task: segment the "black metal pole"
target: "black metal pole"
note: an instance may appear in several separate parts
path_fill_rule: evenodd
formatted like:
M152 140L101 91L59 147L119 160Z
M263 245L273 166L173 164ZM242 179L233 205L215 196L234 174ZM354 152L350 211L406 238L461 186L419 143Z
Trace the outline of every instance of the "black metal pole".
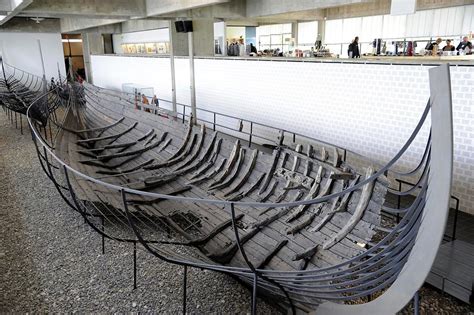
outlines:
M133 262L134 268L134 285L133 289L137 289L137 245L135 240L133 243L134 245L133 252L133 256L134 264Z
M252 141L253 124L253 122L250 122L250 126L249 139L249 147L251 147Z
M401 205L401 195L398 195L397 198L397 208L400 209ZM398 212L397 211L396 218L396 222L399 223L400 221L400 216ZM402 187L402 183L400 180L399 183L398 191L401 192Z
M459 199L457 198L452 198L456 200L455 212L454 217L453 228L452 237L452 241L456 240L456 234L457 224L459 208Z
M413 299L414 315L419 315L420 311L420 302L419 291L417 291L414 296Z
M20 115L20 131L23 136L22 120L22 115Z
M187 265L184 265L183 286L183 314L186 314L186 310L187 294Z
M104 216L101 216L102 232L103 232L102 237L102 253L104 256L105 252L105 229L104 220Z
M258 277L256 272L254 272L253 277L253 282L252 301L252 315L256 315L257 313L257 293Z

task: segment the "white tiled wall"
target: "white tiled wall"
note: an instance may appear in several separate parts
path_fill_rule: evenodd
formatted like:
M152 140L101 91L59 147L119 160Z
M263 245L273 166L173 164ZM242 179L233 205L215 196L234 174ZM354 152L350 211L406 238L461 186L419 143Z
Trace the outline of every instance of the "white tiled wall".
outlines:
M198 107L232 115L290 130L323 140L357 152L381 162L387 162L401 147L417 123L429 96L428 66L323 63L195 59L197 103ZM461 199L461 209L474 215L474 67L452 66L451 72L453 95L454 131L454 177L453 194ZM161 58L102 56L93 56L92 61L95 84L103 87L120 89L122 83L129 82L152 85L160 98L171 99L169 59ZM189 65L187 59L176 59L176 80L178 102L189 104ZM424 149L428 128L424 128L420 136L404 157L399 167L405 169L415 166L419 160Z

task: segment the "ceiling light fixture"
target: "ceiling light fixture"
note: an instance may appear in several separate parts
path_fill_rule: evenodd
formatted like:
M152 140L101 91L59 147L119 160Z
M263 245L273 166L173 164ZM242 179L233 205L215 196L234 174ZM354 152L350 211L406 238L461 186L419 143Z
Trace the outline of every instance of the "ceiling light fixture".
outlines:
M46 19L44 18L37 17L35 18L29 18L34 21L38 24L42 21Z

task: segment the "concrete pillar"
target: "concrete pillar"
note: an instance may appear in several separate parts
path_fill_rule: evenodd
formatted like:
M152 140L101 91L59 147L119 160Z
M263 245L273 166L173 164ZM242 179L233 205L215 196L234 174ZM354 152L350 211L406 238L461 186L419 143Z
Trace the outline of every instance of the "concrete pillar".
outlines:
M194 19L193 22L193 34L194 56L214 56L214 19ZM185 33L177 33L175 27L173 22L170 34L172 37L172 42L174 54L176 56L188 56L189 54L188 35Z
M107 54L113 54L114 52L113 47L113 43L112 34L103 34L104 48L104 53Z
M214 19L197 19L193 21L193 33L194 55L197 56L214 56Z
M170 49L172 48L173 52L175 56L188 56L188 37L186 33L180 33L176 32L176 29L173 20L170 24L170 42L172 46Z
M86 79L89 83L93 83L93 78L91 66L91 55L96 54L104 54L104 43L103 39L102 34L98 33L82 33L83 45L83 55L86 75Z
M318 40L322 40L321 41L323 45L325 42L325 30L326 20L318 20Z
M292 39L293 37L295 41L294 43L295 49L298 45L298 22L292 22Z

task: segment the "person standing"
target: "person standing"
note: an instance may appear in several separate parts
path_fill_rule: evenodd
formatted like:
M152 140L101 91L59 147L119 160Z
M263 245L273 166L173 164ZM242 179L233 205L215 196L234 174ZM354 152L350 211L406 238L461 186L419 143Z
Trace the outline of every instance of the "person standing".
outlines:
M254 47L253 43L250 43L250 52L253 53L257 54L257 50L255 46Z
M153 95L151 103L157 108L154 110L154 114L158 114L159 102L158 98L157 98L156 94L154 95Z
M358 40L359 42L359 38L360 37L356 36L349 46L348 50L348 54L349 58L360 58L360 54L359 45Z
M146 105L150 105L149 104L148 98L144 95L146 94L142 94L142 104ZM150 109L145 107L145 112L150 112Z

